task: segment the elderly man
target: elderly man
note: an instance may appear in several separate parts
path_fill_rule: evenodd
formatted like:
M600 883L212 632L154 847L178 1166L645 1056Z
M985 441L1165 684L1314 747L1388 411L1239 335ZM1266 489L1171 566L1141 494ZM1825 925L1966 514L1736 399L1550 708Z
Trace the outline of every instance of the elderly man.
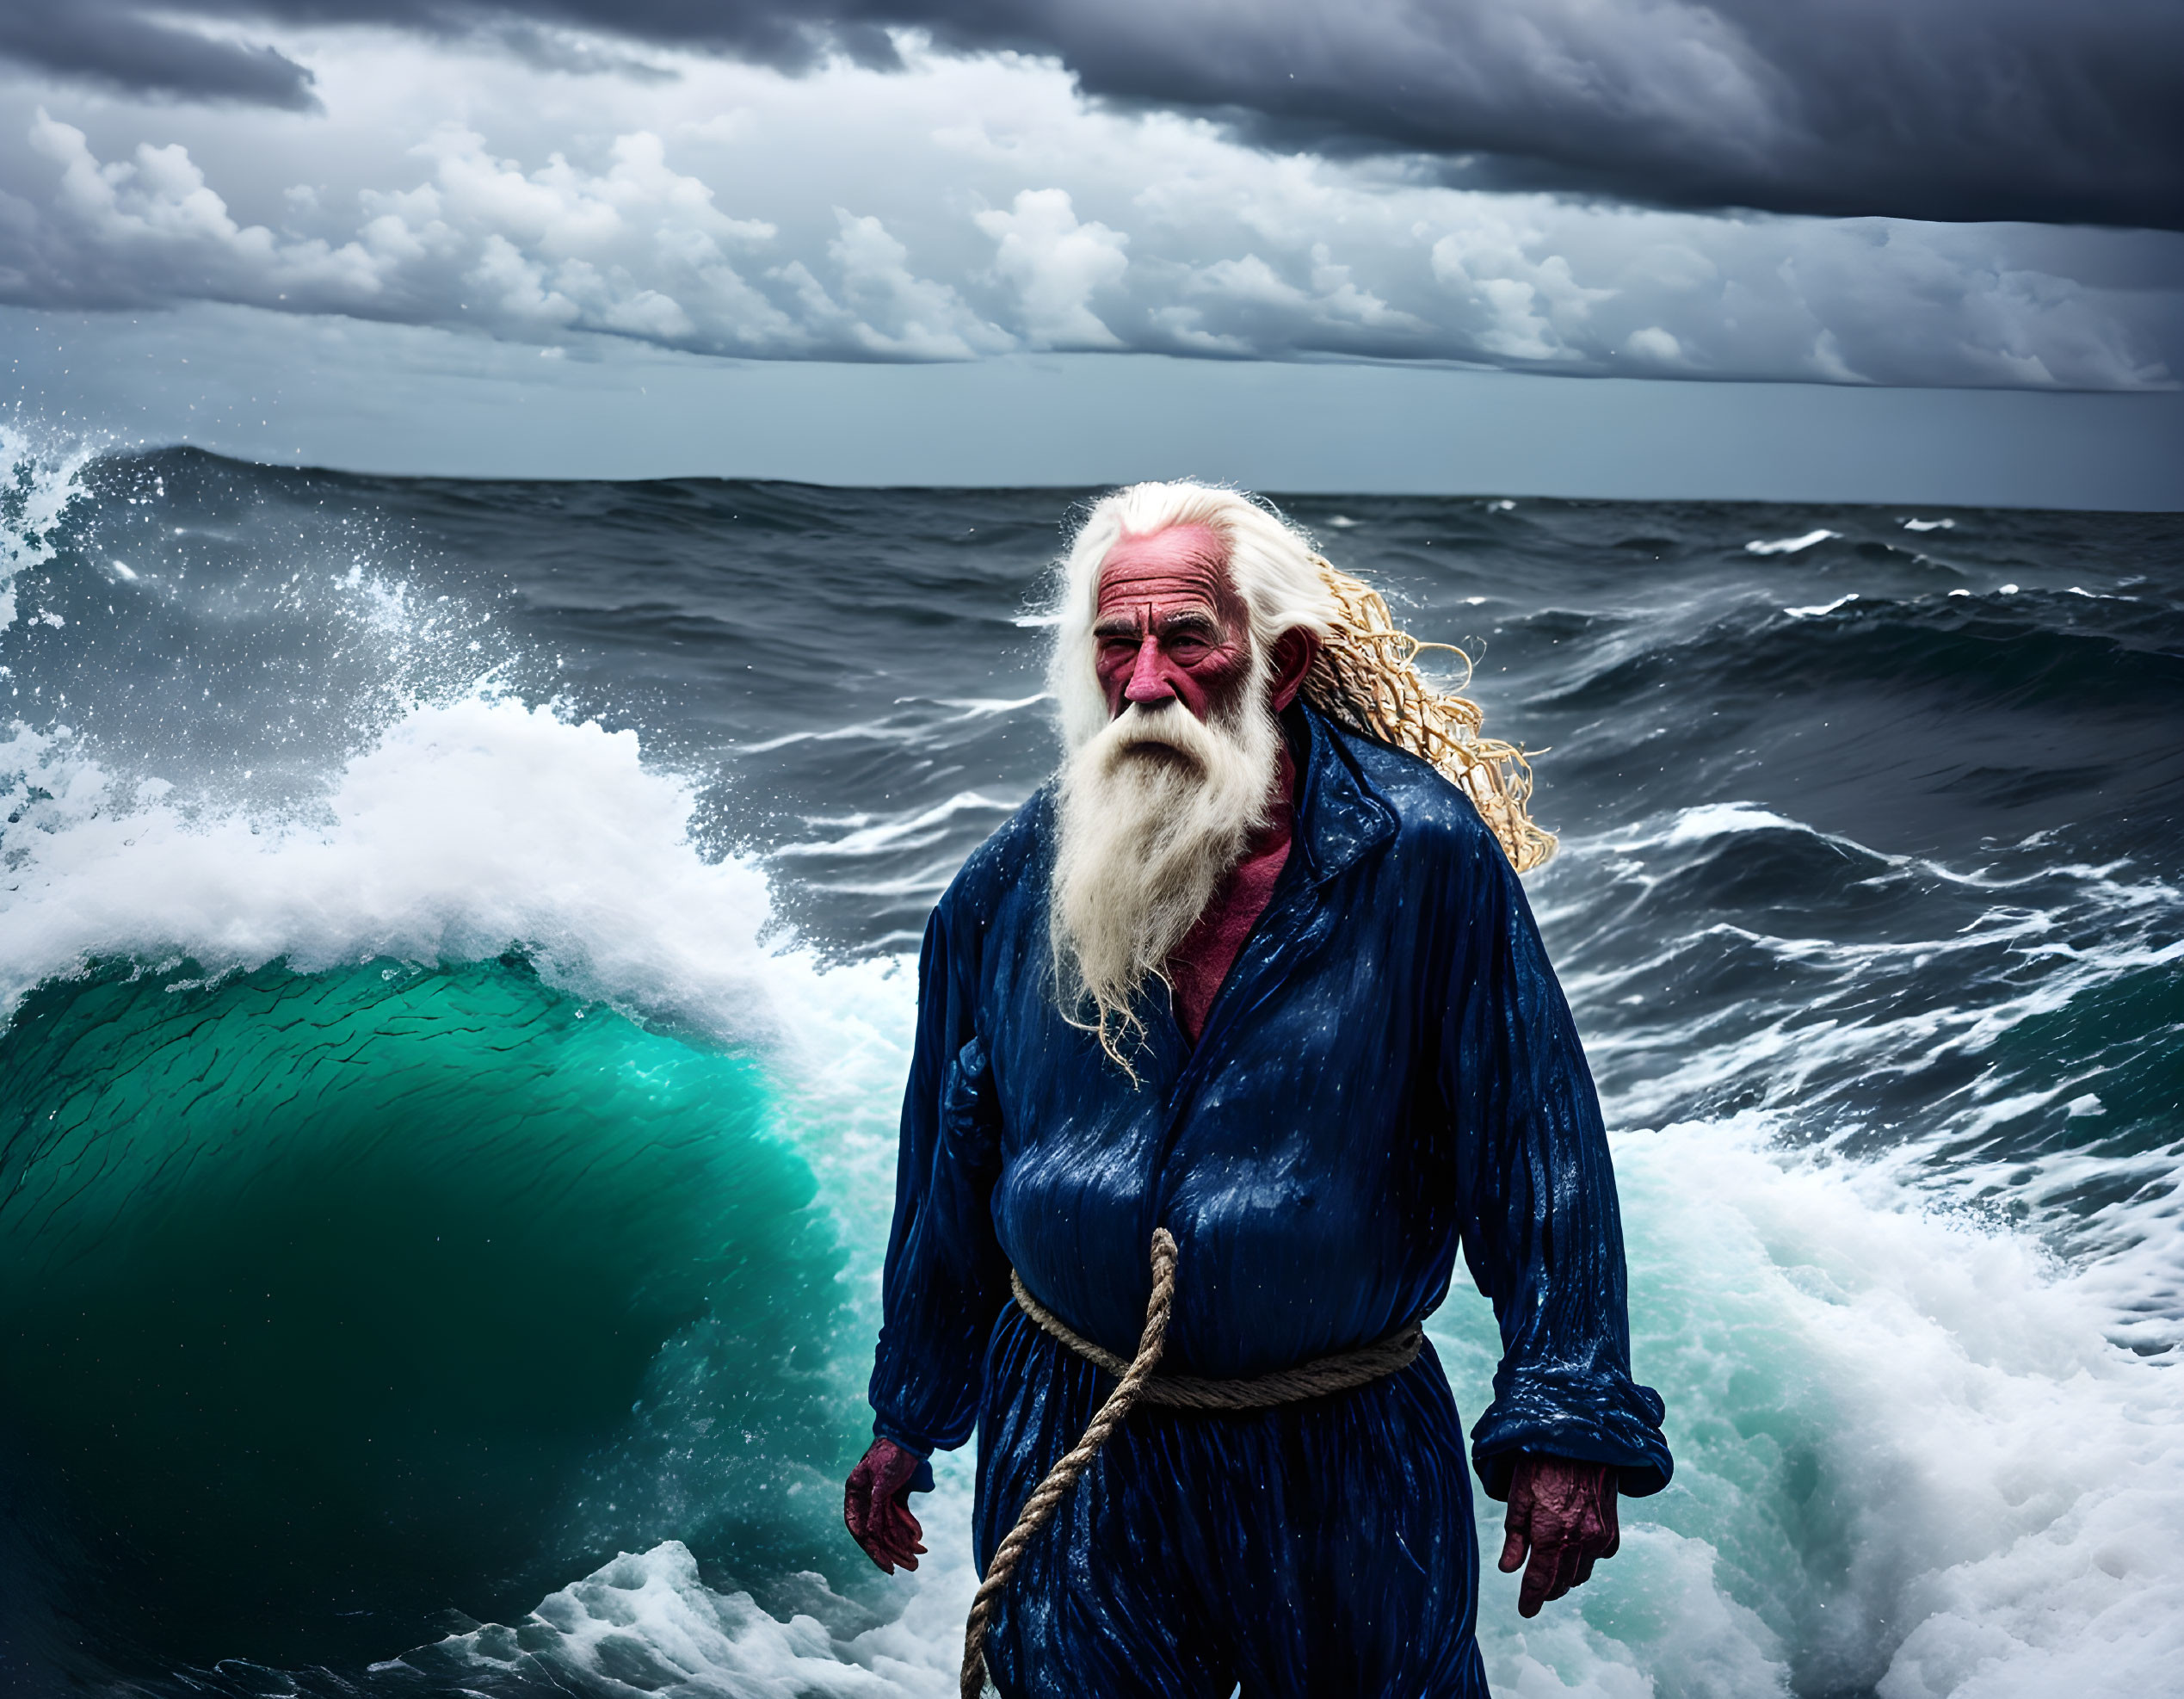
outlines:
M1631 1381L1619 1211L1597 1103L1575 1031L1510 862L1546 841L1523 818L1521 791L1449 781L1484 772L1457 700L1419 695L1400 633L1360 630L1358 592L1277 516L1234 492L1177 483L1123 489L1097 504L1070 552L1052 675L1068 752L1061 773L971 857L930 918L872 1399L876 1436L845 1495L848 1529L881 1568L915 1567L922 1535L906 1494L930 1485L929 1455L980 1433L975 1539L982 1567L1116 1384L1094 1358L1132 1359L1147 1315L1149 1241L1164 1226L1180 1248L1160 1374L1244 1387L1245 1409L1133 1408L1023 1553L984 1639L986 1665L1003 1696L1471 1696L1487 1691L1473 1634L1478 1564L1457 1408L1419 1322L1445 1298L1459 1249L1498 1315L1504 1354L1471 1452L1486 1492L1509 1504L1502 1569L1525 1567L1519 1609L1529 1616L1616 1550L1616 1495L1657 1492L1671 1472L1657 1396ZM1348 1388L1313 1397L1249 1392L1300 1366ZM1386 717L1407 689L1424 715Z

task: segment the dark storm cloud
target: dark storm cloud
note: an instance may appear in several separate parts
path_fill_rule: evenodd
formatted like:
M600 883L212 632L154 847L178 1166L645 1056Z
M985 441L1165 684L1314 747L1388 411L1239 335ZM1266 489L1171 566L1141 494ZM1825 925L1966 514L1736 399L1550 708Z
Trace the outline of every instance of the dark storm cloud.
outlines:
M0 5L0 55L47 71L140 92L300 109L316 107L312 72L270 47L207 36L146 17L126 7L83 0L34 5L7 0Z
M548 0L516 8L429 0L182 0L203 15L297 23L369 22L444 34L558 25L733 54L798 70L833 47L886 63L885 26L921 26L948 46L1058 53L1095 96L1214 112L1267 142L1434 154L1447 181L1478 187L1543 187L1669 205L1958 220L2015 219L2184 228L2184 6L2170 0L836 0L829 6L766 0ZM56 6L40 20L15 19L6 50L45 66L128 80L120 60L144 66L143 87L240 98L246 68L258 66L270 98L294 103L275 65L225 47L188 65L126 45L141 22L85 30ZM100 36L104 60L86 65L85 34Z

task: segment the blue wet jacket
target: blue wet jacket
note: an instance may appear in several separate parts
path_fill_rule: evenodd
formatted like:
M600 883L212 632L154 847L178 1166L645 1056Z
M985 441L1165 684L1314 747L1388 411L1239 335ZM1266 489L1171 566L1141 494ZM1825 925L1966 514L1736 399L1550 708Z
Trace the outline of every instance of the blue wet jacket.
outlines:
M1148 1241L1162 1224L1180 1241L1179 1288L1163 1370L1202 1376L1253 1376L1366 1344L1431 1313L1446 1296L1459 1251L1497 1314L1504 1349L1491 1405L1471 1430L1473 1463L1490 1495L1504 1496L1513 1459L1527 1450L1613 1464L1626 1495L1657 1492L1671 1474L1658 1395L1631 1380L1624 1260L1616 1195L1596 1095L1568 1010L1515 875L1469 800L1423 761L1342 730L1301 704L1283 720L1299 772L1293 848L1269 903L1218 992L1195 1047L1181 1033L1157 982L1138 1010L1146 1030L1134 1084L1055 1005L1046 895L1057 819L1052 789L1036 794L970 858L935 909L923 942L918 1032L902 1119L898 1196L885 1272L885 1318L870 1393L878 1432L921 1454L963 1443L978 1415L990 1345L1010 1302L1009 1271L1076 1331L1126 1358L1135 1352L1149 1294Z

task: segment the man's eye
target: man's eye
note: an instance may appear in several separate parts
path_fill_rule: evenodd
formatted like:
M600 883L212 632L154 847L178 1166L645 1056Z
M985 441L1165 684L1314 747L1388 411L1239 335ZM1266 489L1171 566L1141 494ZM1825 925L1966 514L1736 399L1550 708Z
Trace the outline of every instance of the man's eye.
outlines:
M1206 653L1210 646L1204 638L1193 635L1184 635L1172 639L1167 646L1178 658L1188 659L1199 658Z

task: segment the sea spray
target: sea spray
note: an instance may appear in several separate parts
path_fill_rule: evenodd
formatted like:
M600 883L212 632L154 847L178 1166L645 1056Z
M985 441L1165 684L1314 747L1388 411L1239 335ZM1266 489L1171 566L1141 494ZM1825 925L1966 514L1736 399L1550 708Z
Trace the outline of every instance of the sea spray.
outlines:
M14 626L18 612L17 581L21 575L49 561L64 540L64 520L88 495L80 479L97 458L99 445L19 420L0 423L0 633Z

